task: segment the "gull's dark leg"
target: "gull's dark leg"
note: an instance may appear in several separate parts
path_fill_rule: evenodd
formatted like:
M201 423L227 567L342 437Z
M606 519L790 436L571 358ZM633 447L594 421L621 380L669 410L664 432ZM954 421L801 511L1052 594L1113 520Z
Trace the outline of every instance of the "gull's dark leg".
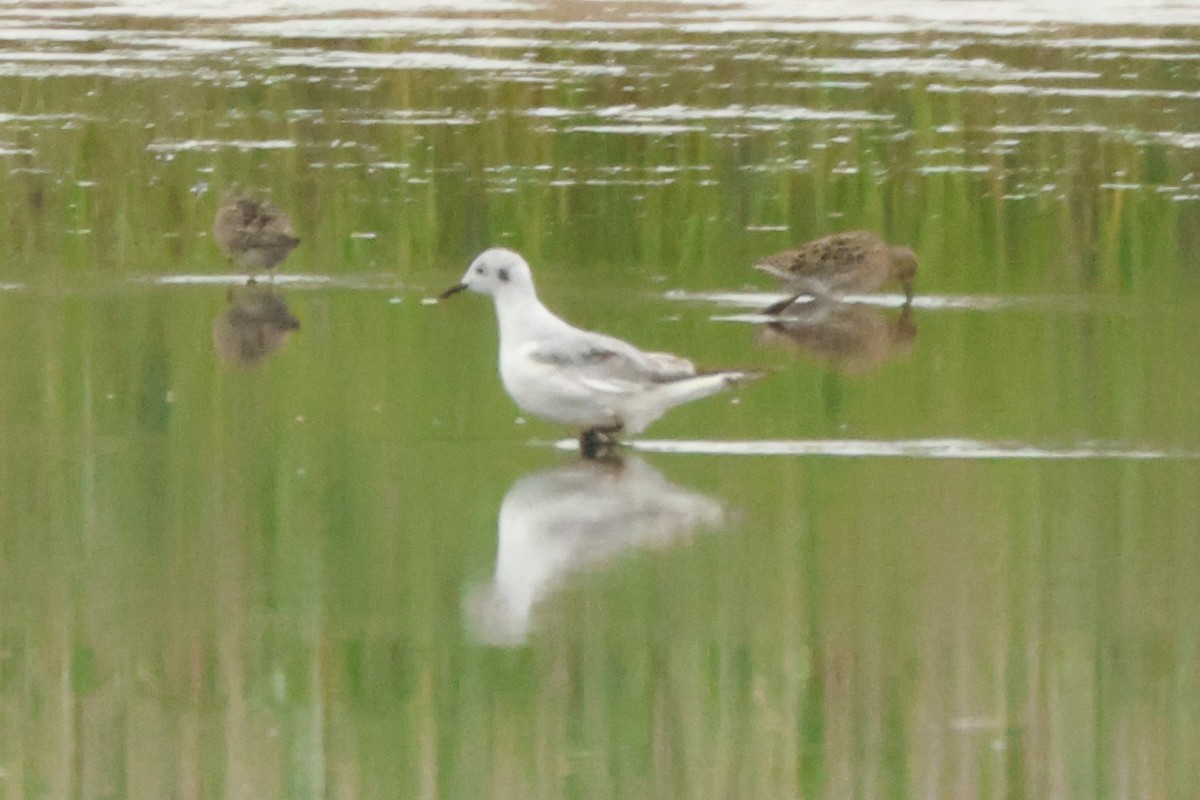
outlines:
M601 447L600 434L594 429L588 429L581 432L579 439L580 453L583 458L591 460L596 458Z
M611 456L614 450L619 444L616 436L623 428L623 423L611 426L599 426L585 430L580 435L579 439L581 455L586 459L595 460L605 460Z

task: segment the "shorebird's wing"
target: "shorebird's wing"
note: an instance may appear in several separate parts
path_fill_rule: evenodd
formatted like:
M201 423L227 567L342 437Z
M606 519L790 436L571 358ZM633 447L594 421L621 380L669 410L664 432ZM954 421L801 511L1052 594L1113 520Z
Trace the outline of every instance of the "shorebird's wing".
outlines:
M264 200L259 204L255 217L246 227L258 246L269 247L282 247L293 243L295 239L291 221L288 215L274 204Z
M829 277L841 275L858 268L866 259L872 248L876 245L875 238L868 238L850 233L846 234L835 234L816 241L809 253L808 273L815 277Z
M582 332L579 335L538 341L529 345L526 354L532 361L552 367L560 374L597 391L617 393L625 393L644 390L649 385L669 382L697 375L695 366L689 360L667 353L644 352L621 340L601 335Z
M825 281L853 274L870 255L882 252L883 242L877 235L863 231L852 231L826 236L807 243L795 249L781 252L760 259L755 268L784 279L803 278Z

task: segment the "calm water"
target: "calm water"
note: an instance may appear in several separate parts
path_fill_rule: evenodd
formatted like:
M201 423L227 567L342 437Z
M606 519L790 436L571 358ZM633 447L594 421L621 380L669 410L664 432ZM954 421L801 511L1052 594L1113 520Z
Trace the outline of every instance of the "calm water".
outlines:
M0 798L1193 798L1200 781L1200 259L1200 11L1191 3L865 3L851 20L837 3L794 17L784 4L669 2L268 3L258 7L121 1L0 5ZM712 364L772 369L761 383L676 410L632 443L622 467L579 462L567 429L519 415L497 379L493 309L480 297L422 302L458 279L471 255L499 243L528 255L547 303L575 322ZM875 228L921 254L914 307L885 292L824 318L803 311L773 329L755 312L777 296L753 260L821 234L851 228ZM207 233L221 197L234 182L261 189L292 213L301 243L272 287L244 287ZM290 336L238 313L273 292L303 325Z

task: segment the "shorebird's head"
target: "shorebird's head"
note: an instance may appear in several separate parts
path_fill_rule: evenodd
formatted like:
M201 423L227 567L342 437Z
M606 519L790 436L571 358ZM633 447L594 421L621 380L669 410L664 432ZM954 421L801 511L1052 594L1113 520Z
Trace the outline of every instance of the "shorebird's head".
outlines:
M918 264L916 255L910 248L899 246L893 246L890 251L893 273L901 283L908 299L911 300L913 295L913 286Z
M496 296L502 293L512 291L533 292L532 274L528 264L517 252L504 248L491 248L478 255L468 267L460 283L439 295L439 299L444 299L465 290Z

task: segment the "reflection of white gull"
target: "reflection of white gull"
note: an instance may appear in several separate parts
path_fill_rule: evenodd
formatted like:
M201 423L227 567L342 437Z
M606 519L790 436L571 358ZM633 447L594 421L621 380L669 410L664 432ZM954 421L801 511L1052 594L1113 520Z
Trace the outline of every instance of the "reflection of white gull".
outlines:
M723 517L723 507L716 500L671 484L661 474L638 458L630 458L621 465L587 460L524 476L516 481L503 499L498 516L498 546L495 571L490 583L468 592L463 605L475 638L488 644L514 646L526 641L535 605L573 574L602 566L630 548L660 548L690 534L698 525L717 525Z

